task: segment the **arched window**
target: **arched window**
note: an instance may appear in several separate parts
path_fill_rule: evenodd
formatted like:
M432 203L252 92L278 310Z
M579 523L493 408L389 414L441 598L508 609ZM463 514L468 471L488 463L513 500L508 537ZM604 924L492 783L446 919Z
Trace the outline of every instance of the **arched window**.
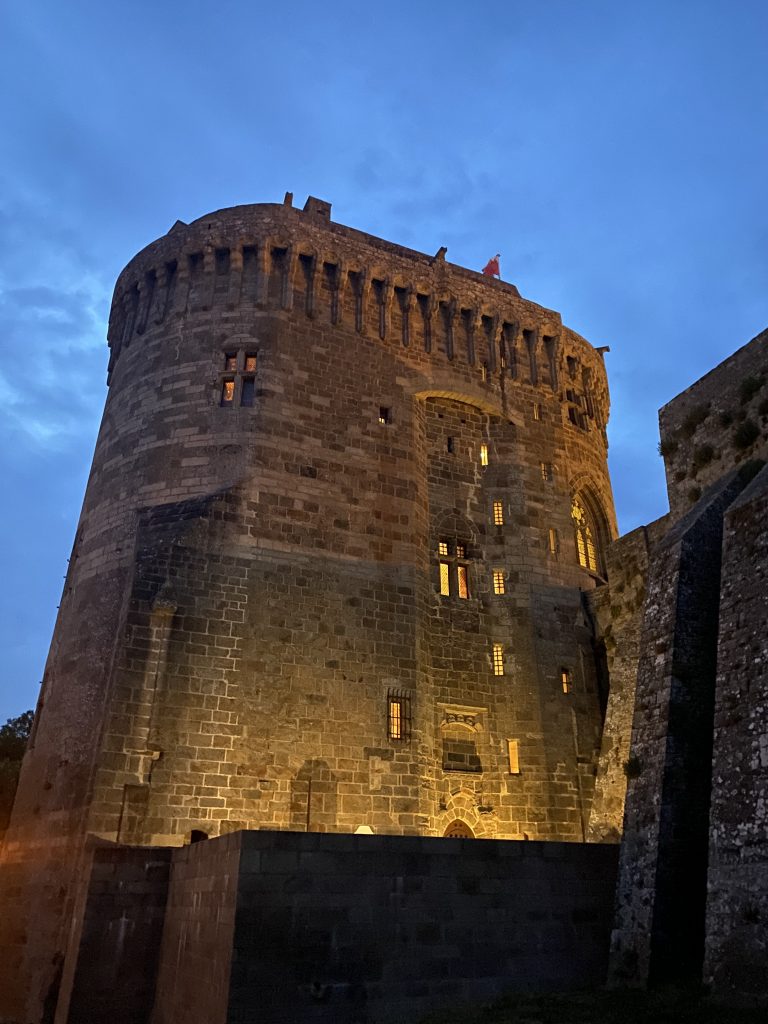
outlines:
M457 819L448 825L444 833L444 837L449 838L460 838L465 839L474 838L474 833L468 824L460 819Z
M585 506L579 495L573 497L571 513L574 527L576 547L579 563L582 567L595 574L602 575L603 571L598 543L598 535L594 519Z

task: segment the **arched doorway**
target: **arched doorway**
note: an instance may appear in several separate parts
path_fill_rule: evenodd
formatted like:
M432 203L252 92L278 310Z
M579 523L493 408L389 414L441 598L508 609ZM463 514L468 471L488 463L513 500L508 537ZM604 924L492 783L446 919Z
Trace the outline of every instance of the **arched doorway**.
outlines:
M471 828L462 820L457 819L448 825L444 833L444 837L450 838L474 839L474 834Z

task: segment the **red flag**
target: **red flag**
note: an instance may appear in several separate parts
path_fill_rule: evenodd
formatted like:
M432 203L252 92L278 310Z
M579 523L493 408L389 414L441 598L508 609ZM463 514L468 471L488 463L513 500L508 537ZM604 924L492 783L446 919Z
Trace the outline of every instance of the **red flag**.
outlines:
M497 277L500 278L500 269L499 264L500 254L496 253L495 257L491 258L481 272L487 276Z

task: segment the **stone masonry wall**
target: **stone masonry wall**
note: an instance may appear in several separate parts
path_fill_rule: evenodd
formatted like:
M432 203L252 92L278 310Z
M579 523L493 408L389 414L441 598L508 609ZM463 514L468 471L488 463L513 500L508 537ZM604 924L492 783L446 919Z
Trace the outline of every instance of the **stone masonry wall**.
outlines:
M260 832L241 832L174 851L159 962L154 964L118 941L121 935L138 936L137 924L146 919L147 903L138 901L132 872L147 852L118 847L110 856L111 872L94 871L89 907L108 911L100 923L91 912L80 958L88 961L75 994L72 1008L90 1006L92 1016L69 1019L97 1024L142 1019L150 1024L313 1024L415 1020L428 1011L484 1002L511 991L580 989L601 984L605 972L617 850L610 846L513 841L474 843L466 840ZM153 1012L139 1019L139 1007L146 1007L147 983L158 974ZM120 922L111 909L120 906Z
M707 928L704 980L723 998L742 997L768 999L765 969L768 945L768 468L763 470L729 508L725 516L714 731L713 772L708 877Z
M459 819L477 835L581 838L588 813L600 718L589 628L579 597L597 578L579 565L569 511L574 493L589 507L599 549L616 533L606 461L607 386L602 356L550 311L520 297L516 288L330 222L328 205L311 199L303 212L284 206L239 206L175 228L132 260L118 281L110 319L110 388L0 876L7 912L0 926L0 1015L35 1023L56 995L56 963L66 945L87 834L180 846L195 828L212 835L247 826L353 830L362 823L384 832L436 834ZM473 527L469 599L439 595L436 541L455 522ZM444 768L445 741L481 748L481 773ZM410 733L396 742L387 733L387 700L399 693L410 711ZM436 457L448 431L437 429L440 413L457 421L453 459ZM492 675L492 643L505 646L504 676ZM494 568L507 575L505 594L490 594ZM508 740L519 743L520 772L510 771ZM492 525L496 496L506 513L502 527ZM573 681L568 695L557 687L563 668Z
M764 331L663 407L660 412L661 451L664 456L670 508L673 518L677 518L696 502L704 489L736 465L752 459L768 457L768 331Z

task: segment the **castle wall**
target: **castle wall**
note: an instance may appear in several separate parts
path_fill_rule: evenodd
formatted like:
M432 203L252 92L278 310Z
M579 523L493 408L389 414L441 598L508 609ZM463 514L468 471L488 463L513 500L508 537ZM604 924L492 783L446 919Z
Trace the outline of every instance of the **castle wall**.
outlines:
M753 459L768 457L768 331L764 331L675 398L660 410L661 451L664 457L670 509L674 519L685 513L698 499L703 491L733 467Z
M237 1024L294 1021L341 1024L364 1018L383 1022L415 1019L430 1011L483 1003L510 991L579 989L599 985L604 977L617 851L613 846L525 842L472 843L465 840L262 832L237 833L174 850L159 961L132 957L131 947L114 941L115 914L103 916L100 946L86 943L80 957L90 956L71 1005L91 1007L91 1016L69 1018L100 1024L141 1019L156 1024ZM89 905L120 909L122 933L136 937L148 907L137 900L129 887L143 852L119 847L110 854L111 874L105 874L103 862L93 874ZM158 977L152 1014L138 1017L148 984ZM120 983L121 977L136 982L135 992ZM108 982L116 979L111 1005ZM136 976L139 964L146 969L144 978Z
M765 865L768 858L768 649L768 470L764 469L730 507L725 515L714 730L713 773L708 873L707 926L704 979L721 998L746 997L767 999L765 965L768 952L768 888Z
M479 836L581 839L588 815L600 721L589 623L579 597L597 578L579 564L570 512L574 492L590 507L598 548L616 533L606 458L607 385L601 356L552 312L521 298L516 288L331 223L322 204L311 200L305 212L274 206L239 207L175 227L131 262L118 281L110 319L110 388L44 683L41 703L4 855L9 910L0 941L0 1011L38 1020L73 915L86 833L129 842L181 845L195 828L209 835L249 827L440 834L457 819ZM388 700L402 699L409 731L394 739L387 728ZM440 595L440 541L448 540L452 592ZM458 595L458 543L465 535L468 597ZM503 647L503 676L493 674L493 643ZM493 569L505 577L505 594L493 594ZM509 742L516 744L520 770L511 771ZM494 525L494 501L501 504L504 524ZM34 935L21 922L32 914Z

